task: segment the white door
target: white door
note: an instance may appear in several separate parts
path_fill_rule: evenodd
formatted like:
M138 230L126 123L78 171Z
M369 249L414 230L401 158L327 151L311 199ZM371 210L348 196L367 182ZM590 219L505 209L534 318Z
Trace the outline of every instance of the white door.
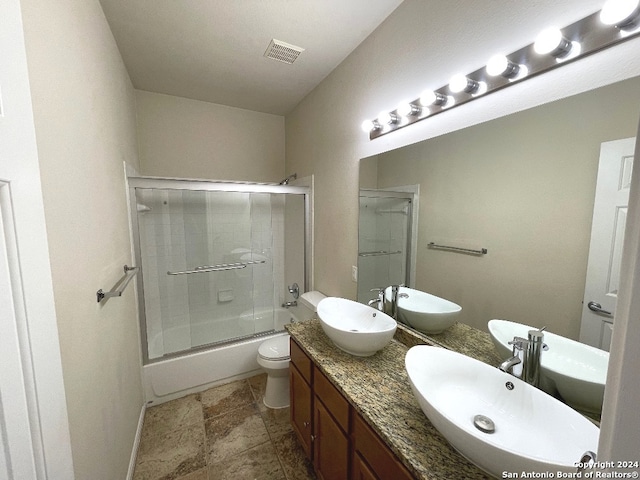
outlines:
M620 268L629 197L635 142L635 137L603 143L601 146L588 265L580 335L580 341L608 351L610 344L619 286Z

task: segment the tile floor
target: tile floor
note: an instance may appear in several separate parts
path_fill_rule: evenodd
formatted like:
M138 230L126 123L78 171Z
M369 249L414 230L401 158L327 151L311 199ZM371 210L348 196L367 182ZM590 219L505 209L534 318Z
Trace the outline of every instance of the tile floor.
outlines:
M316 478L290 425L289 408L274 410L266 408L262 401L266 380L265 374L216 387L147 409L145 417L133 480L307 480Z

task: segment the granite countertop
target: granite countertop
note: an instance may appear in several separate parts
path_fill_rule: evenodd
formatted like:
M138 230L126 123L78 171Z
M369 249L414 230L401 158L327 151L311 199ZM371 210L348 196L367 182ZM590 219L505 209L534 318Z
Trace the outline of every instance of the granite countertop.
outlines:
M386 347L370 357L356 357L339 350L324 333L317 319L288 325L287 329L291 335L313 360L320 369L387 444L401 461L416 478L428 480L437 479L465 478L470 480L491 478L456 452L434 427L422 411L411 390L404 364L405 354L411 346L419 344L437 345L457 351L493 365L500 363L488 334L462 324L456 324L442 334L428 337L409 330L399 324L394 339Z

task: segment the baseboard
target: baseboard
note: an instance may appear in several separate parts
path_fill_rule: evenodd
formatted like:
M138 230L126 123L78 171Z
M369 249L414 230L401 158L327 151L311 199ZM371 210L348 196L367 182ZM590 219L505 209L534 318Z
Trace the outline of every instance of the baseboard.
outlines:
M132 480L134 474L136 462L137 455L140 442L144 419L145 414L147 406L145 402L142 406L140 414L137 428L132 449L127 477L126 476L127 480Z

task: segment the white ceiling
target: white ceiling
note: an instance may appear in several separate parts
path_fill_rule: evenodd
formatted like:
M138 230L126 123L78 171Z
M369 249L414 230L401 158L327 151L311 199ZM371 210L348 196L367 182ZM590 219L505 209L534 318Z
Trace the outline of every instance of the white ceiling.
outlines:
M142 90L173 95L262 112L283 115L287 114L337 66L401 4L403 0L100 0L134 86ZM292 65L265 58L264 54L272 38L306 49Z

